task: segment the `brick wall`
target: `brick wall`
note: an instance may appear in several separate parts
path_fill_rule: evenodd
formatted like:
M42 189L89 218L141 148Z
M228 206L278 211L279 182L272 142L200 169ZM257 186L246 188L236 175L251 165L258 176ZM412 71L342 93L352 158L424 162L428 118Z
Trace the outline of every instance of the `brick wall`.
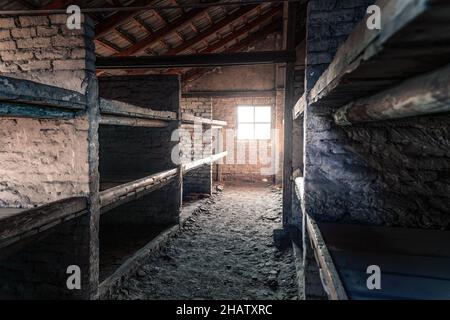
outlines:
M215 119L227 121L227 126L223 129L222 136L223 145L222 149L217 151L228 151L228 156L220 162L221 166L221 176L224 181L251 182L261 182L264 178L270 182L274 180L276 172L280 173L281 162L279 162L280 149L274 149L274 147L280 148L279 141L275 135L271 140L237 140L237 106L242 105L265 105L272 106L272 129L277 129L278 134L281 134L282 118L282 105L276 102L276 97L241 97L239 98L213 98L213 118Z
M66 26L67 15L37 16L22 16L15 18L0 18L0 74L12 76L56 86L84 93L87 86L86 76L88 72L95 73L95 52L94 45L91 40L94 35L93 23L87 18L82 20L82 28L78 30L69 30Z
M212 133L209 126L205 126L199 123L197 124L181 124L181 129L180 142L182 150L182 159L183 163L187 163L196 160L210 156L212 151L211 146ZM212 188L212 164L207 164L183 174L183 194L187 195L191 193L211 194ZM182 98L181 103L181 112L208 119L212 119L212 98Z
M121 77L123 76L103 77L99 77L100 96L104 98L126 102L141 107L156 110L170 111L179 112L180 104L180 81L178 75L144 75L146 76Z

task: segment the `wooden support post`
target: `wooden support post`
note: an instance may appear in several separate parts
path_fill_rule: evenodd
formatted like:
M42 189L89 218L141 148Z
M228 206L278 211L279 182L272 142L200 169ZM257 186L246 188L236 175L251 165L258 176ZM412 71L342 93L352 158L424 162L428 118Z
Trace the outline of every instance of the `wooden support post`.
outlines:
M292 212L292 197L293 191L291 178L292 176L292 142L293 120L292 109L294 105L294 77L295 59L286 64L285 94L284 117L284 140L283 183L283 227L286 228L288 226ZM288 18L285 37L286 37L286 49L295 52L295 32L297 5L295 2L286 4L285 12Z
M339 125L350 125L354 123L384 120L446 112L450 112L450 65L431 73L408 80L396 87L389 89L367 98L360 99L350 103L339 109L334 113L335 122Z

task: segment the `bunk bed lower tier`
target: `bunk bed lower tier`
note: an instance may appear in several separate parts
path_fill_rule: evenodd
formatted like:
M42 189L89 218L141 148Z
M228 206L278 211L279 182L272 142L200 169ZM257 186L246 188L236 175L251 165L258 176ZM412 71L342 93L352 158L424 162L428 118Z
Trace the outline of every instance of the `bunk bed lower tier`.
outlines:
M128 177L102 178L100 185L100 195L101 213L104 213L114 208L130 201L134 200L162 187L172 180L177 176L179 171L176 169L171 169L161 172L139 179L135 179Z
M24 241L34 235L38 234L64 222L87 213L87 199L84 197L74 197L53 202L31 209L9 208L0 208L0 248L8 247L15 243Z
M349 299L450 299L450 246L450 232L446 231L385 227L375 227L330 223L317 223L318 227L344 288ZM367 282L373 272L368 273L367 268L372 265L380 266L381 274L381 289L368 289Z

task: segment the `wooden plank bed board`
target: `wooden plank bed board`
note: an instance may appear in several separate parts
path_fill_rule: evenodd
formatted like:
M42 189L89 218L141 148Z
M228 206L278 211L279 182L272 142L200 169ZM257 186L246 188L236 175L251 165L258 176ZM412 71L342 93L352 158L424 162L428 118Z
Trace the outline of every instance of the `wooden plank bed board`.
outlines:
M9 208L0 210L5 213L0 220L0 246L10 245L13 242L19 241L24 235L29 235L44 231L56 225L65 221L70 217L73 217L87 212L87 199L84 197L74 197L57 201L38 207L30 209L13 209Z
M119 101L100 98L100 111L102 115L110 115L122 117L139 118L145 119L166 120L177 120L177 116L176 112L152 110L153 109L135 106L130 104Z
M200 117L192 115L193 114L182 113L181 118L181 119L183 123L196 124L196 123L215 126L220 127L226 126L227 122L226 121L216 120Z
M155 190L156 190L165 185L179 174L179 169L176 168L156 173L143 178L124 183L118 183L118 181L112 181L104 182L100 185L103 190L100 193L100 204L102 208L102 213L110 210L120 205L138 198Z
M450 250L448 245L450 238L450 232L446 231L387 227L377 227L330 223L318 223L326 245L348 295L352 299L450 299ZM378 265L381 270L381 290L369 290L365 284L369 276L366 272L369 265Z
M450 62L450 34L447 30L450 24L450 2L443 0L381 0L376 3L382 8L383 16L381 30L368 30L365 20L361 22L340 48L331 64L319 79L309 94L307 101L310 105L335 106L341 106L351 101L380 91L411 77L439 68ZM422 53L418 56L416 50Z
M77 111L84 110L86 109L86 99L83 94L73 91L32 81L1 76L0 77L0 101L12 103L20 103L39 106L47 106L51 107Z

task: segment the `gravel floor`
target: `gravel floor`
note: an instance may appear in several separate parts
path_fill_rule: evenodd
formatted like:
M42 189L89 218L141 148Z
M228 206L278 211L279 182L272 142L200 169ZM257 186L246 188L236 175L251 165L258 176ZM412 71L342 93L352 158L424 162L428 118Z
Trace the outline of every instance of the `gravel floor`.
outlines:
M186 222L181 233L170 241L166 249L157 256L151 257L114 295L114 299L297 299L297 290L292 249L280 251L273 244L273 230L281 227L281 190L274 187L257 187L253 186L237 187L226 186L223 191L215 195L209 200Z

